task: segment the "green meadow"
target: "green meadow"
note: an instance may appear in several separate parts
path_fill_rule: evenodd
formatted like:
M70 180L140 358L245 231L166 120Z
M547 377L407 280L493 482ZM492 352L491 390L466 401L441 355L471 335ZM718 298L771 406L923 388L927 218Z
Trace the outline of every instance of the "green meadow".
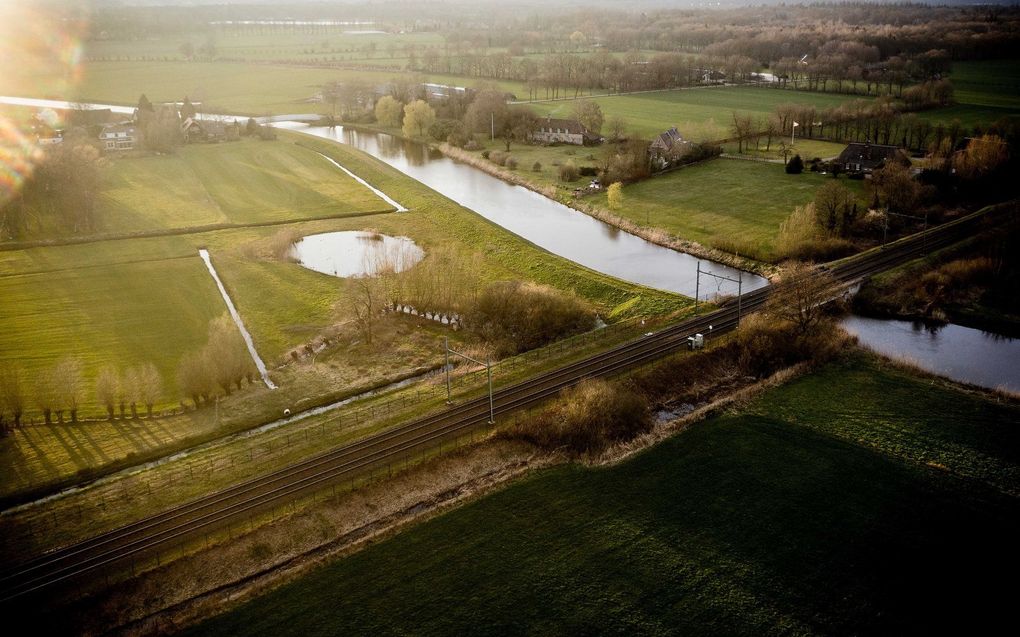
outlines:
M954 62L950 76L954 89L955 104L948 107L922 112L920 116L934 123L948 124L957 119L964 127L987 126L1003 118L1014 119L1020 118L1020 63L1016 60L990 60L986 61Z
M682 238L766 261L775 258L774 248L780 225L796 207L812 201L818 188L833 177L807 172L797 175L787 175L782 164L720 158L676 170L623 188L624 204L614 213L642 226L661 229ZM863 182L841 178L840 183L862 196ZM607 206L606 195L597 196L596 202L603 207Z
M857 96L766 88L734 87L710 87L594 98L601 108L607 121L614 116L622 116L627 122L631 132L645 138L651 138L674 125L685 138L700 142L725 139L731 137L730 128L733 112L764 117L772 113L778 105L791 103L813 106L819 109L831 107L857 98ZM534 103L535 110L541 114L556 117L570 117L574 101Z
M542 472L327 565L185 633L191 635L421 634L616 634L845 635L994 631L1008 620L1012 605L1007 582L1017 563L1015 536L1020 529L1016 479L1020 407L891 368L868 357L856 355L761 395L745 407L705 420L621 464L608 467L564 466Z
M392 210L391 206L316 153L289 143L266 143L252 138L230 143L185 145L170 155L109 156L102 171L102 189L96 205L96 235L125 235L179 230L188 231L214 226L258 224ZM51 239L61 234L60 229L47 224L29 225L26 239L43 238Z
M684 308L686 299L618 281L580 267L540 250L357 150L283 131L278 142L249 141L183 149L173 157L120 158L112 166L118 176L103 193L104 201L117 200L121 217L137 231L154 230L166 235L0 250L0 289L6 302L0 317L0 352L31 377L70 354L83 360L88 386L103 365L128 366L152 360L164 375L167 404L176 404L176 367L182 354L203 344L208 321L227 310L196 251L207 248L262 357L272 365L282 362L285 352L308 341L344 317L348 303L342 282L281 258L280 249L301 235L340 230L371 230L413 238L428 254L441 251L472 260L481 282L510 278L536 281L578 294L606 316L619 306L632 313L662 313ZM323 151L412 210L408 213L383 212L367 216L344 216L362 210L386 211L390 207L311 150ZM174 230L172 226L226 222L250 226L203 232ZM99 410L90 388L86 412ZM163 191L179 181L188 187ZM308 221L319 214L330 218Z

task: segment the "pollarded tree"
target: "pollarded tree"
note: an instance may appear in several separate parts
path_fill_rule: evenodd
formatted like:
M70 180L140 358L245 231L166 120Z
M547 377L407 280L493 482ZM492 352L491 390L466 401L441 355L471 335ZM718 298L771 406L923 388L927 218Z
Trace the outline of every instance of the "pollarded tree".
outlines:
M32 395L36 405L43 414L44 420L47 425L52 424L52 420L53 412L56 408L58 404L58 393L57 386L54 379L54 368L50 367L38 372L35 377L32 389Z
M192 400L197 409L202 401L214 392L214 382L201 351L193 351L185 354L181 359L178 365L178 386L183 394Z
M138 370L135 366L124 370L119 387L118 396L121 418L126 419L126 408L129 407L132 418L137 418L137 409L139 390L139 383Z
M107 365L102 368L97 375L96 386L96 395L98 402L106 407L108 415L108 419L112 421L115 415L115 408L119 393L120 385L120 375L115 366Z
M436 116L434 111L424 100L416 100L404 107L404 117L402 130L405 135L412 136L423 137L428 130L436 120Z
M152 418L154 404L161 398L163 391L163 378L154 364L150 362L141 366L139 370L139 398L146 408L147 417Z
M5 414L10 421L9 427L16 428L20 426L25 407L26 399L20 370L10 364L6 364L0 368L0 414Z
M396 127L401 125L401 116L403 109L403 104L392 96L387 95L382 97L376 102L375 109L375 116L378 123L384 126L391 127Z
M81 362L70 356L66 356L56 365L53 371L53 377L57 391L58 409L58 419L62 419L62 414L65 407L70 413L72 423L77 421L78 411L84 395L83 371Z
M242 382L247 373L250 362L244 340L236 326L226 314L210 322L208 341L203 351L215 384L220 386L226 395L231 395L231 385L235 383L239 389Z

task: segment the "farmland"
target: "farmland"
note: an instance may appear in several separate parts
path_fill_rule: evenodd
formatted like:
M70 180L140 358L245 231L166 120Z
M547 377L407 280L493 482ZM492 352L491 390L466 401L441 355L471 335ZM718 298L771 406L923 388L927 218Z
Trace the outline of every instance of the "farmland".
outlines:
M801 104L818 108L827 108L858 98L855 96L765 88L730 87L699 88L594 98L601 108L607 121L614 116L621 116L626 120L632 133L644 138L651 138L674 125L685 138L700 142L725 139L731 136L730 129L732 112L763 117L769 115L781 104ZM546 102L533 105L538 114L558 117L568 117L574 104L569 102Z
M662 229L683 238L697 241L705 245L728 250L739 250L742 254L763 260L774 259L774 244L780 225L790 214L795 207L812 201L816 190L832 177L806 172L799 175L787 175L782 164L747 161L721 158L676 170L670 173L624 187L624 205L614 213L643 226ZM841 178L842 184L862 196L862 182ZM598 195L597 202L604 208L607 204L605 195Z
M947 125L957 119L964 127L987 126L1003 118L1015 119L1020 118L1020 64L1015 60L994 60L978 62L956 62L950 75L954 88L954 105L921 113L920 116L932 122Z
M339 230L371 230L413 238L428 254L449 254L470 264L480 282L508 279L532 280L576 293L606 317L621 306L621 316L670 313L689 305L680 297L625 283L579 267L531 245L373 159L351 148L283 132L277 142L240 142L205 148L184 148L173 158L123 158L114 164L165 159L170 167L208 161L205 152L267 152L279 146L297 170L314 170L330 164L309 150L323 151L412 210L408 212L302 221L299 209L288 223L121 239L0 250L0 289L6 302L0 318L0 347L5 360L21 368L28 381L67 354L82 360L87 394L81 415L93 417L103 413L95 398L94 381L99 369L108 363L121 368L152 361L164 377L164 394L159 409L178 404L176 367L182 355L204 343L209 319L221 315L226 309L196 250L207 248L262 357L274 368L290 359L284 354L308 342L325 329L348 319L350 299L342 282L279 258L275 249L302 235ZM313 361L273 373L289 382L271 398L258 387L220 400L216 419L202 411L180 414L162 422L143 445L124 444L123 423L90 422L76 427L91 438L88 454L62 443L64 427L30 426L0 441L0 456L18 477L20 488L123 459L127 453L152 453L154 448L199 432L207 435L221 425L235 428L260 422L284 407L380 382L440 361L439 332L396 320L392 327L381 328L379 344L329 350ZM335 196L346 211L358 200L380 208L373 194L334 169L305 184L311 190L283 187L281 192L299 193L313 208ZM211 199L214 193L237 191L238 172L209 166L227 177L210 190L191 190ZM282 163L272 165L266 183L250 185L257 189L292 179ZM242 222L246 209L205 207L203 214L227 214ZM276 216L269 190L265 207L251 200L254 214ZM158 217L138 207L137 224ZM159 182L160 177L149 174L137 188ZM40 420L34 401L25 417ZM456 344L464 335L446 332ZM318 160L306 166L301 157ZM166 214L185 214L168 208Z
M194 229L213 226L259 224L392 210L391 206L315 153L289 143L267 143L247 139L230 144L189 145L172 154L109 158L102 172L103 187L98 199L94 233L98 235L124 235ZM59 237L60 228L30 226L24 239Z
M446 634L478 629L478 617L485 617L485 633L517 632L524 627L608 634L726 633L731 634L842 634L991 629L1006 618L1008 592L996 585L1016 565L1012 539L1017 532L1016 469L1020 412L1014 403L1003 404L856 355L765 394L735 412L713 417L618 465L602 469L572 465L543 472L333 563L193 630L188 634L300 634L332 632ZM952 615L930 611L951 604Z

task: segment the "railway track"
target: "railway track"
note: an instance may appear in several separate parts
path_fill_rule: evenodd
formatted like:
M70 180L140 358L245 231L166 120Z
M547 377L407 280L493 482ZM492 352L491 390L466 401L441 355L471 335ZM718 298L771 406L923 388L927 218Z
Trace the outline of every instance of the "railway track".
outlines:
M464 436L486 426L489 416L487 396L466 401L440 413L428 415L199 498L138 521L4 569L0 577L0 602L8 602L114 566L123 565L156 552L197 538L319 490L357 478L371 470L421 454L443 442ZM495 391L493 398L495 414L503 414L539 403L587 377L607 376L658 359L686 346L688 336L700 332L723 333L737 327L739 311L751 312L763 305L770 291L767 287L742 295L739 305L734 297L711 313L693 317L652 334ZM978 212L920 235L908 237L879 250L874 250L826 267L839 282L849 284L919 256L922 252L948 245L968 235L984 217Z

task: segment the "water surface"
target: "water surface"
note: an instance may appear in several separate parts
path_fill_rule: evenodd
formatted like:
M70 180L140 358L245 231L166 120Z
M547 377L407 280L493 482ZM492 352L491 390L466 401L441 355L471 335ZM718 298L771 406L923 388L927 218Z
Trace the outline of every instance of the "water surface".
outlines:
M312 126L296 122L279 122L278 126L345 143L370 154L464 206L512 232L553 253L592 269L624 280L693 297L696 289L696 274L699 261L701 265L700 297L704 299L735 294L739 288L747 292L767 285L766 279L734 268L666 248L637 237L521 186L511 185L476 168L450 159L422 144L379 133L358 131L339 127Z
M859 338L862 344L882 354L907 360L930 372L955 380L994 389L999 387L1020 393L1020 339L1014 339L953 324L932 328L910 321L875 319L851 315L843 320L843 327Z
M303 266L315 271L339 277L350 277L373 276L385 271L402 272L417 264L424 256L424 251L407 237L396 237L364 231L344 231L309 235L292 245L290 255Z

